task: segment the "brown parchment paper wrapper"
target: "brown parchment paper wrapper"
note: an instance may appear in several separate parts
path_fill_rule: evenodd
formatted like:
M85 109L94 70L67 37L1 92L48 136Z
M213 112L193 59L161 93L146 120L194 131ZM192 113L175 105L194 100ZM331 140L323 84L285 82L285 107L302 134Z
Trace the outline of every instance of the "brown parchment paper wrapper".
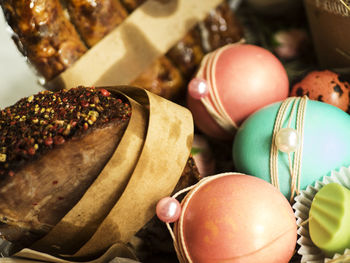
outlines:
M112 93L120 93L129 99L132 109L132 114L127 128L117 149L101 173L81 199L51 231L42 239L33 245L32 249L50 254L70 260L92 258L98 257L108 249L113 247L114 257L130 256L126 243L154 216L156 203L164 196L169 196L175 187L183 171L190 153L193 137L193 122L191 113L187 109L142 89L130 87L104 87ZM37 252L25 249L14 256L37 259ZM55 258L49 262L59 262Z
M337 254L332 258L327 258L323 253L312 241L309 234L309 230L308 223L303 224L309 217L309 212L314 197L321 188L325 185L331 183L337 183L342 185L349 189L350 189L350 167L343 167L338 171L332 171L330 176L325 176L322 181L318 181L312 186L308 186L306 190L301 191L301 194L295 198L295 203L293 206L297 220L298 230L298 235L300 236L297 241L300 246L298 253L302 256L301 261L303 263L323 263L332 262L337 263L346 262L350 262L350 249L345 250L344 255Z
M24 263L45 262L60 263L64 263L79 262L77 261L70 261L47 254L29 249L24 249L19 253L15 256L10 258L0 258L0 262L5 263ZM107 262L114 263L135 263L140 262L133 260L135 257L131 251L124 245L126 244L117 243L110 248L100 257L94 260L90 261L84 261L90 263L103 263ZM115 256L118 255L118 257Z
M316 53L321 66L326 67L337 68L350 67L350 11L344 4L350 7L350 0L344 0L343 3L339 0L304 0L304 2L313 39L313 41Z
M158 58L165 53L173 46L184 37L187 32L196 24L204 19L211 10L220 4L224 0L149 0L138 8L121 24L95 45L69 68L62 73L57 77L45 85L47 89L68 88L79 85L91 86L122 85L129 84L148 68Z

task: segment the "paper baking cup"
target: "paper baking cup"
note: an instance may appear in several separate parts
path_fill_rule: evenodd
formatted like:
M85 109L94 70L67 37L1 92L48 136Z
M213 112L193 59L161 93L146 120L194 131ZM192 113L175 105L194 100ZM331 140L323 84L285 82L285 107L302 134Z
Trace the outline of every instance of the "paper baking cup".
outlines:
M309 234L309 230L308 223L303 224L309 217L309 212L311 205L313 199L317 192L325 185L331 183L337 183L349 189L350 189L350 167L346 168L342 167L339 172L335 171L332 171L330 176L325 176L322 181L317 181L314 186L308 186L306 190L301 191L301 192L295 199L296 202L293 206L297 220L299 239L298 237L297 243L301 246L297 253L302 256L301 263L331 263L350 262L350 248L346 250L343 255L337 254L332 258L327 258L323 253L312 241ZM340 259L347 256L345 261Z

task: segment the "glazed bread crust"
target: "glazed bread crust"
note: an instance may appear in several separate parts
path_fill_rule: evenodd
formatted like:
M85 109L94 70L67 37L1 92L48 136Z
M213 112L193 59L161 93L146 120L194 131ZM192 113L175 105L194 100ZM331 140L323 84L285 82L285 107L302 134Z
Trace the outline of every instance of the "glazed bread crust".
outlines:
M28 57L29 61L33 64L36 69L46 80L50 80L70 66L84 54L87 49L73 26L65 15L59 0L46 0L30 1L8 0L1 0L0 3L7 21L11 27L15 34L15 39L18 46L23 55Z
M48 82L69 67L87 51L86 47L91 48L121 23L125 20L128 14L145 2L145 0L42 0L34 1L0 0L0 2L8 22L16 34L17 43L19 48L45 79ZM169 99L176 99L184 94L186 80L190 79L198 67L201 60L205 54L224 45L238 41L242 36L242 29L225 0L221 5L209 13L207 18L195 27L164 56L153 62L148 69L135 79L132 84L144 88ZM61 3L65 4L66 10L62 7Z
M201 38L202 47L205 53L213 51L225 45L239 41L243 35L243 30L233 12L228 5L227 1L225 1L215 9L211 10L209 14L205 20L199 23L198 28Z
M166 98L174 98L179 95L181 88L184 87L184 82L181 73L167 57L163 56L158 59L144 72L134 81L131 84L131 85L140 87L148 90L156 94Z
M123 21L127 16L127 12L120 2L119 0L93 0L95 1L87 0L65 0L68 10L70 16L72 21L78 30L78 31L85 42L90 48L94 45Z

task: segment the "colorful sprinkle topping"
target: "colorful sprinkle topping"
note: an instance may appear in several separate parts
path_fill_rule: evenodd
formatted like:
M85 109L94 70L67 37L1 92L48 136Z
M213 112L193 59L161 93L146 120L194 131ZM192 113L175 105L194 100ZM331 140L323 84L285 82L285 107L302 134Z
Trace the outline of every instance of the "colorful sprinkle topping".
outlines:
M44 91L26 98L22 99L12 106L4 109L0 111L0 176L8 175L13 176L18 169L28 161L36 158L40 155L53 148L63 144L71 138L82 134L89 129L101 127L112 121L128 121L131 115L131 109L125 98L112 96L110 92L104 89L79 87L68 90L64 90L57 92Z

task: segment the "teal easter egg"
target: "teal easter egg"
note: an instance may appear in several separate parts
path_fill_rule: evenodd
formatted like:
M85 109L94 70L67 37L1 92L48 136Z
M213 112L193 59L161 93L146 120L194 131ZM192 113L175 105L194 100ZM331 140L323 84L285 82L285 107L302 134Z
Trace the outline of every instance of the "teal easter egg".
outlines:
M306 106L304 118L303 133L301 140L301 154L300 190L306 189L307 186L327 175L333 170L338 170L341 166L350 166L350 115L335 107L318 101L308 100ZM233 157L236 169L240 172L253 175L271 183L270 158L270 154L274 127L277 114L282 103L280 102L268 106L258 111L249 117L240 127L235 137L233 148ZM291 193L291 186L290 163L288 159L288 153L277 151L278 157L278 185L281 191L286 197L290 197ZM296 129L296 124L297 110L292 110L292 104L287 109L282 128L286 128L291 117L290 127ZM294 153L290 154L293 168Z

